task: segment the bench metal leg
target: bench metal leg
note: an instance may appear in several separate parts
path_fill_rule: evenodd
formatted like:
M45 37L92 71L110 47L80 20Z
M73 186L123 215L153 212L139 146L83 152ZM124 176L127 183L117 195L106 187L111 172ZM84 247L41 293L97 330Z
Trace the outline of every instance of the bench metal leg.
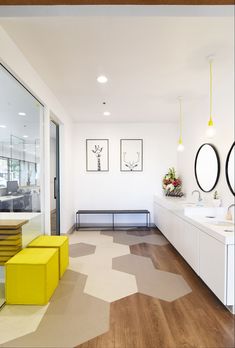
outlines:
M78 231L80 226L80 214L77 214L76 212L76 231Z

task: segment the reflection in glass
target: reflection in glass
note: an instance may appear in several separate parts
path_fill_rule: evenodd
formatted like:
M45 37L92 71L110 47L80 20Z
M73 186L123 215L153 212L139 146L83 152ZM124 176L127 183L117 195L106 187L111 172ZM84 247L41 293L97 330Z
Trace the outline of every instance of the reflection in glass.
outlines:
M0 126L0 212L41 212L40 195L40 156L41 152L40 145L40 141L43 118L43 106L0 64L0 84L1 88L0 99L0 116L2 128Z
M1 158L0 156L0 188L5 188L7 186L8 176L8 159L6 158Z

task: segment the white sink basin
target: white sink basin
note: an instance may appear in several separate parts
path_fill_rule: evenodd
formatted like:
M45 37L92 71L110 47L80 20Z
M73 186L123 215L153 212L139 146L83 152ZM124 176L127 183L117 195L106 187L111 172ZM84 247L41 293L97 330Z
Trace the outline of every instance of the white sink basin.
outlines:
M195 202L182 202L182 205L186 207L196 207L197 206Z
M195 206L185 206L184 209L184 214L187 216L199 216L204 217L208 216L210 217L214 217L216 216L216 212L214 207L202 207L194 205Z

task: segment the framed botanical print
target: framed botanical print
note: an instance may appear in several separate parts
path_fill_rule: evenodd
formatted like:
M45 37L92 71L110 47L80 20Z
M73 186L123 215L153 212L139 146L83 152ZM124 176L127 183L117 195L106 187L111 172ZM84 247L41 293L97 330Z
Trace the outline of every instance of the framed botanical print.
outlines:
M123 171L128 172L133 171L131 172L143 171L143 139L121 139L120 142L120 170Z
M109 171L109 140L107 139L86 139L86 171L96 172L100 172Z

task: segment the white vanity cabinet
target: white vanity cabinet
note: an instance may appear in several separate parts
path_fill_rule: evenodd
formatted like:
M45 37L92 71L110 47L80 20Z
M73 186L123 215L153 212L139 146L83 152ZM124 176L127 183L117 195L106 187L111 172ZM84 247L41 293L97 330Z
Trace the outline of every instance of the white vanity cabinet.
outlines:
M234 266L235 257L234 252L234 245L228 245L227 248L227 264L229 265L227 273L227 305L232 306L234 306L235 294L234 281L235 283L234 275L235 271Z
M194 226L185 221L181 220L181 222L183 226L183 230L182 243L181 241L182 247L182 251L181 253L182 255L197 274L199 271L199 239L200 231Z
M223 242L206 233L206 232L190 223L187 218L184 218L184 215L155 202L154 205L154 221L156 225L187 262L221 301L228 306L234 306L234 244L230 245Z
M157 225L159 229L166 237L171 243L172 241L172 232L171 223L172 223L171 219L173 214L172 214L164 208L158 205L155 205L154 210L154 219L155 225Z
M200 277L223 303L226 304L226 247L227 246L210 236L205 233L201 232L200 235L199 248L199 261L200 259L199 273Z
M169 241L178 251L185 259L196 272L198 272L199 266L198 246L199 240L199 232L197 228L178 217L167 209L155 203L154 213L154 220L155 224L159 229L166 237Z

